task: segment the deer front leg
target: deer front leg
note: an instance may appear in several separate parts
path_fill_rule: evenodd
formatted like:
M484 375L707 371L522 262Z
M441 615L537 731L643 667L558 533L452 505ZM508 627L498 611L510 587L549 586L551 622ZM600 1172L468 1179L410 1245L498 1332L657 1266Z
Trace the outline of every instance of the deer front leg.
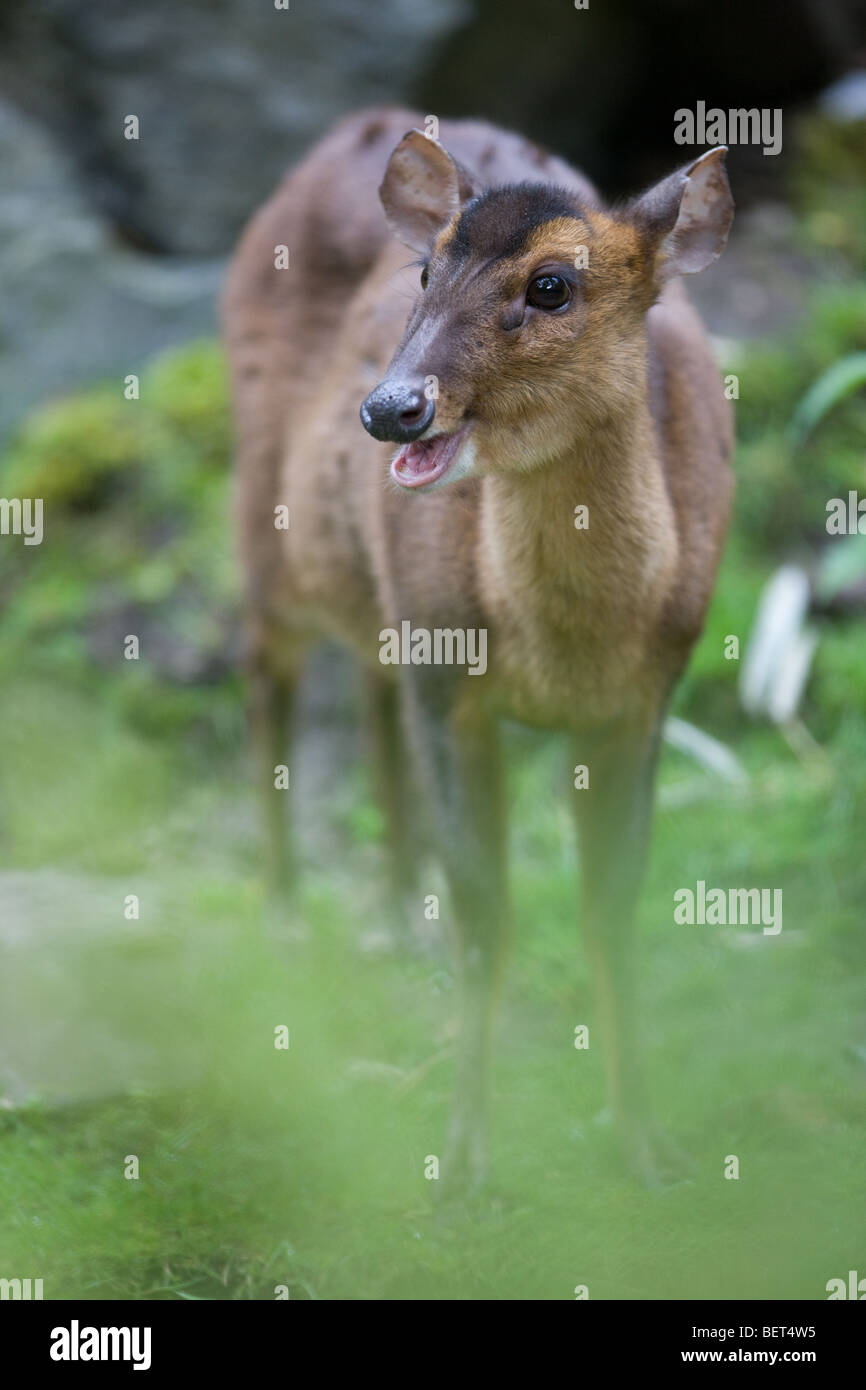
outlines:
M413 940L413 925L418 917L421 900L418 885L418 843L415 829L409 780L408 753L399 707L399 688L374 671L365 674L366 716L378 799L386 822L387 841L388 905L396 940L406 942Z
M595 985L597 1017L604 1055L609 1103L628 1166L635 1175L652 1187L681 1176L687 1162L654 1124L651 1114L637 1019L634 925L648 847L661 719L655 719L650 727L642 729L619 727L578 750L577 761L589 767L589 786L572 792L579 832L582 890L582 927Z
M442 1159L442 1190L450 1195L460 1191L475 1192L486 1179L488 1168L488 1121L491 1061L495 1015L509 933L502 778L496 725L458 727L447 705L413 676L407 685L407 708L411 741L418 761L421 782L430 803L436 842L448 883L459 975L459 1026L453 1100L446 1145Z

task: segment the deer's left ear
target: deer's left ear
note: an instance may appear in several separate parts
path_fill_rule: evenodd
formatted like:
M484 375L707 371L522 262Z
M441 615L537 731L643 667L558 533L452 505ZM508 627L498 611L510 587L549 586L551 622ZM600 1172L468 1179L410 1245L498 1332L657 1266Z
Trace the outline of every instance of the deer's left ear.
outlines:
M407 247L425 254L429 251L439 232L477 191L473 177L435 140L417 129L407 133L391 155L379 194L391 230Z
M648 257L654 261L654 277L657 284L664 284L676 275L699 272L718 257L724 247L733 218L734 206L725 168L726 147L717 147L704 154L691 164L669 176L633 202L627 210L628 217L638 228L645 243Z

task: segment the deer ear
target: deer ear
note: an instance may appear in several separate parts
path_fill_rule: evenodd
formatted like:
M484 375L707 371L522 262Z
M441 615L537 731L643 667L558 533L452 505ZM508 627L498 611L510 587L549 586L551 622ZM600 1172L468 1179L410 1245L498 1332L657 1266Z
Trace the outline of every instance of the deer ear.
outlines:
M428 252L440 230L477 191L472 176L450 156L440 143L418 130L410 130L391 155L379 194L390 228L401 241L412 249L424 253Z
M631 204L629 214L644 238L649 258L653 261L655 282L662 285L676 275L699 272L719 256L724 247L733 217L734 206L725 168L726 147L717 147L705 153L692 163L663 180Z

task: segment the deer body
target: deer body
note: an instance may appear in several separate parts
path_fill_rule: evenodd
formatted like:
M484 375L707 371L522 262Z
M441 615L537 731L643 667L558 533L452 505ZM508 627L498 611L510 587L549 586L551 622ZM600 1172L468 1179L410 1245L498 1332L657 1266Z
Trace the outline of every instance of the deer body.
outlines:
M590 767L590 788L574 794L583 854L583 924L597 978L613 1108L632 1163L650 1178L665 1162L650 1121L634 1028L630 934L647 836L655 754L666 702L704 620L726 526L731 491L729 410L700 324L673 276L713 260L724 242L732 206L717 151L663 183L620 215L607 214L584 177L517 137L479 123L442 123L441 145L419 133L417 115L388 109L345 120L287 180L248 228L232 267L224 305L238 428L240 541L245 570L252 707L275 873L288 862L271 780L302 652L315 635L334 635L355 649L367 668L394 849L392 891L412 893L400 729L407 730L449 881L463 968L463 1025L447 1166L477 1178L485 1163L484 1115L490 1031L509 918L497 728L501 716L574 735L576 758ZM465 668L381 665L379 633L409 620L414 629L486 629L489 669L475 678ZM388 224L421 255L427 289L421 291ZM289 531L274 528L274 507L289 506ZM289 247L290 269L273 267L278 245Z

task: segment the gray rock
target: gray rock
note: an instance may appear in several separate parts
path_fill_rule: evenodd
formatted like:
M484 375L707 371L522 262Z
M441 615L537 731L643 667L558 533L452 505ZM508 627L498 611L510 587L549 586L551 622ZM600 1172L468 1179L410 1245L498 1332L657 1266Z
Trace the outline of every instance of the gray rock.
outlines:
M0 103L0 166L4 171L0 202L0 366L5 386L0 398L0 440L32 404L103 378L116 379L120 393L124 376L139 369L148 356L169 345L216 330L214 302L225 264L221 259L155 259L121 244L83 196L73 167L40 127L9 105Z
M226 252L244 221L285 170L339 114L370 102L403 100L419 67L466 12L465 1L376 0L375 7L338 0L290 0L290 9L277 9L272 0L183 0L150 0L146 6L118 6L115 0L39 0L3 15L0 75L4 88L23 109L42 120L72 159L88 196L107 221L152 250L198 256ZM140 119L140 139L124 139L124 118L132 113Z

